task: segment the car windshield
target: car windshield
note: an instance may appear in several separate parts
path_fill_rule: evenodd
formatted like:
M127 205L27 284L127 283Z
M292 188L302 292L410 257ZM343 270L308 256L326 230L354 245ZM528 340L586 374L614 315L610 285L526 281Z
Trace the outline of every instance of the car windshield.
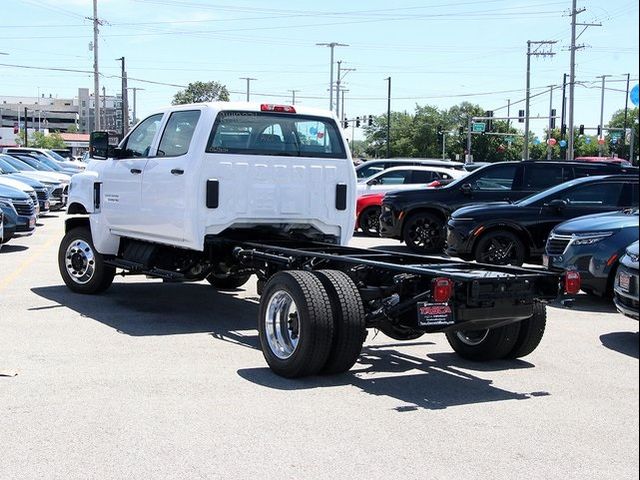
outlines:
M523 206L528 206L540 201L544 200L548 198L553 198L556 194L561 192L567 189L583 182L583 179L575 179L577 180L570 181L557 185L556 186L531 195L513 203ZM598 177L588 177L592 179Z
M19 170L17 169L6 160L5 159L3 155L0 155L0 170L2 170L4 174L5 173L19 173Z
M63 161L65 162L68 160L52 150L47 150L47 153L53 157L55 159L59 161Z
M9 158L5 158L5 161L13 166L20 171L35 171L37 170L25 162L16 158L12 157Z
M38 160L39 161L51 169L55 171L62 171L63 169L54 161L43 155L35 154L37 155L34 155Z
M18 157L22 161L37 170L44 171L52 171L54 170L32 157L22 155Z

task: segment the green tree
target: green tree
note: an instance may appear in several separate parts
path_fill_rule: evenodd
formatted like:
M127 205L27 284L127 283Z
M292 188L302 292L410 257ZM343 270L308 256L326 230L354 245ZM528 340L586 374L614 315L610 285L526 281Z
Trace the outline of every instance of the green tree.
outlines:
M66 146L64 141L59 133L54 133L46 135L42 132L36 131L33 135L29 140L29 146L40 148L45 148L49 149L54 148L65 148Z
M175 105L217 101L229 101L229 93L226 86L214 81L204 82L196 81L189 84L186 89L180 91L175 94L171 104Z
M68 133L78 133L79 130L77 125L76 124L72 124L67 130Z
M627 127L632 129L634 137L634 141L633 160L637 163L640 139L639 134L639 108L635 107L627 111ZM606 145L610 146L612 152L622 158L629 159L629 144L624 137L624 133L618 132L622 135L614 145L613 140L612 131L606 137ZM609 122L609 127L624 128L625 109L622 109L615 112L612 116Z

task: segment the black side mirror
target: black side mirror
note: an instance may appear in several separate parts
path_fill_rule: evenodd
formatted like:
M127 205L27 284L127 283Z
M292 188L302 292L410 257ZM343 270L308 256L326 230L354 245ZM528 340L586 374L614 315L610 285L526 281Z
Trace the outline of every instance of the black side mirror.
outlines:
M565 208L568 204L566 200L562 199L555 199L551 201L546 205L550 208L553 208L559 211L560 211Z
M471 184L469 183L463 183L460 188L463 193L466 194L471 194L471 193L473 189Z
M90 152L89 156L94 159L104 160L113 156L113 152L119 142L119 138L116 134L106 131L95 131L90 133L89 152Z

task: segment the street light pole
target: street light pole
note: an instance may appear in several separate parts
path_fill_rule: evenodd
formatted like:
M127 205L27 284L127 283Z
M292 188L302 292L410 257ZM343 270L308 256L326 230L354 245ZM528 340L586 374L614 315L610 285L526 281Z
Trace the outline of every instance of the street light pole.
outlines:
M137 122L137 91L142 91L146 90L144 88L136 87L128 87L128 90L132 90L133 92L133 124L134 126Z
M242 79L246 80L246 101L249 102L250 100L250 82L253 81L257 80L256 78L246 77L240 77L240 79Z
M600 134L598 139L599 149L598 156L602 158L604 146L604 144L599 140L604 139L604 123L603 125L604 117L603 119L604 113L604 106L605 84L605 79L611 75L604 75L596 77L596 78L602 78L601 91L600 119L599 126Z
M331 51L330 54L330 71L329 94L329 110L333 111L333 104L334 78L334 74L333 70L334 66L334 48L338 46L349 46L349 45L336 42L331 42L329 43L316 43L317 46L325 46L329 47Z
M100 121L100 103L99 99L100 93L99 78L98 55L98 28L100 24L97 14L97 0L93 0L93 33L94 71L94 130L100 130L101 126Z
M386 157L391 159L391 138L390 133L391 111L391 78L390 76L385 79L388 83L387 102L387 140Z

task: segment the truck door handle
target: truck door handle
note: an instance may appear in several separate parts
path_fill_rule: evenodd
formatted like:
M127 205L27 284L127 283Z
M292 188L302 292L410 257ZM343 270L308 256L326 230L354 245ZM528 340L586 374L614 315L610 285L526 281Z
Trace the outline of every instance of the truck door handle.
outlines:
M172 169L171 172L171 174L176 175L180 175L184 174L184 170L182 169Z
M129 171L133 174L138 175L136 174L141 174L142 172L142 170L140 169L133 168Z

